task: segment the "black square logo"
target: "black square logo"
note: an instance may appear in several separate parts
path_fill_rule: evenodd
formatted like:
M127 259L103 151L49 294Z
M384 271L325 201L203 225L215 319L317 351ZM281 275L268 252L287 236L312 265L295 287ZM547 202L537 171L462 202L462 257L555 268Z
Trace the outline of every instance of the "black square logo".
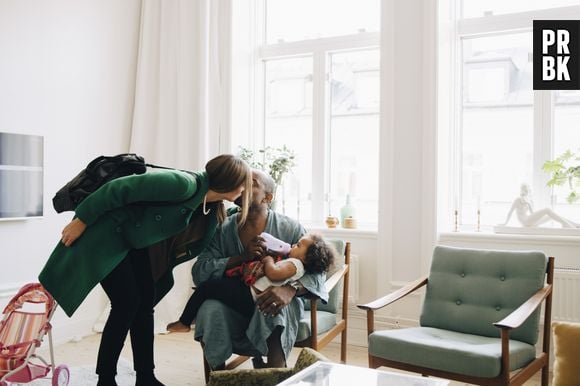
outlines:
M533 20L533 90L580 90L580 20Z

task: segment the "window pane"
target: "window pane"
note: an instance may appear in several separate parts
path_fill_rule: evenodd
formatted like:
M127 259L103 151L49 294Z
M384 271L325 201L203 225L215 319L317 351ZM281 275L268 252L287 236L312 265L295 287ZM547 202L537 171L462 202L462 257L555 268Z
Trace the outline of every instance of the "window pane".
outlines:
M378 163L379 119L378 115L379 97L379 50L371 50L336 54L331 54L330 95L331 114L330 121L330 214L340 216L340 208L346 203L346 194L350 195L351 203L356 209L356 216L359 226L377 225L378 219Z
M554 158L569 150L573 152L580 157L580 131L578 127L578 122L580 122L580 91L556 91L554 101L555 101L554 116ZM566 185L561 187L555 187L553 193L554 195L553 200L554 210L563 216L572 219L580 219L580 204L568 204L566 198L570 192L570 188ZM577 187L575 192L579 192L579 187Z
M285 0L266 0L266 43L269 44L352 34L365 31L379 31L380 0L295 0L291 1Z
M461 118L462 137L461 170L461 187L460 215L462 224L476 224L478 207L481 212L481 224L494 225L503 222L513 200L519 193L519 187L523 182L532 184L533 119L532 63L528 60L531 52L531 33L477 38L462 39L463 57L463 106Z
M312 57L304 57L279 60L271 60L266 62L266 74L265 91L266 103L265 126L265 145L279 148L285 145L296 153L296 166L291 174L286 177L282 186L278 188L276 210L301 221L310 222L312 209L311 199L312 183Z
M491 13L494 15L528 11L535 10L566 6L580 5L579 0L494 0L476 1L470 0L462 0L462 14L464 18L481 17Z

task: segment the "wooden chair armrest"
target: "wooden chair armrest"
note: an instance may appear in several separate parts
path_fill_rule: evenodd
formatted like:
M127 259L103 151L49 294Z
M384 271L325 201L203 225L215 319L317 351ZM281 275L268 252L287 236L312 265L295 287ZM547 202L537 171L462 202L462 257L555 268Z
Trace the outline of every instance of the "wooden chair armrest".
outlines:
M398 300L411 293L417 289L427 284L428 280L428 275L421 278L383 297L366 304L360 304L356 306L359 308L365 310L377 310Z
M326 291L329 292L333 289L347 272L348 272L349 268L348 264L345 264L329 278L325 281L325 283Z
M518 327L525 322L530 315L535 311L537 307L541 305L542 301L546 299L546 297L550 295L552 291L552 285L548 284L538 291L524 303L503 319L501 321L494 323L494 326L504 329L513 329Z

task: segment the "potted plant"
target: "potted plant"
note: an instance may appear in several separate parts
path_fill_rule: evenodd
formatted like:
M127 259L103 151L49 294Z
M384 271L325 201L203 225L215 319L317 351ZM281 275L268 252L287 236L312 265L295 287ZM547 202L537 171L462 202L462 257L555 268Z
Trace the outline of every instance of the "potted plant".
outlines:
M580 188L580 157L568 149L567 151L562 154L553 160L546 161L541 169L550 174L550 179L547 183L548 187L561 186L567 183L571 192L567 197L567 202L572 204L580 200L580 193L576 190Z
M292 170L295 165L295 153L285 145L280 148L276 148L268 146L255 152L253 150L240 146L239 156L247 162L251 167L262 170L270 175L276 184L276 190L282 183L285 175ZM260 154L260 158L256 156Z

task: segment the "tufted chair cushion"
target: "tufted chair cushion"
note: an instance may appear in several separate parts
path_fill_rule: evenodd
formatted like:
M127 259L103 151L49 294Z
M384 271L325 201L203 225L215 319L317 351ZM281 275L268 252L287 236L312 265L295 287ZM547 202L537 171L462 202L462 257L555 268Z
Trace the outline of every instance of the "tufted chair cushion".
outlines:
M500 332L493 324L507 316L543 286L547 264L547 258L543 252L535 251L494 251L463 249L439 246L434 251L420 323L424 327L430 327L483 336L499 338ZM521 327L510 332L510 339L524 342L533 345L537 342L540 308Z
M342 281L340 281L329 294L329 300L325 305L322 301L318 300L317 305L317 310L324 311L331 313L337 313L340 298L342 295ZM328 239L327 241L334 246L337 252L336 261L327 274L328 279L335 271L343 266L345 257L344 255L346 244L344 240L336 239ZM310 310L310 302L308 299L304 299L305 310Z

